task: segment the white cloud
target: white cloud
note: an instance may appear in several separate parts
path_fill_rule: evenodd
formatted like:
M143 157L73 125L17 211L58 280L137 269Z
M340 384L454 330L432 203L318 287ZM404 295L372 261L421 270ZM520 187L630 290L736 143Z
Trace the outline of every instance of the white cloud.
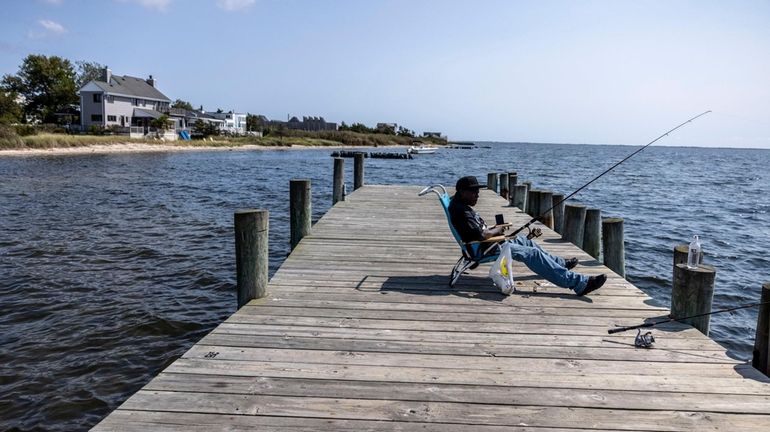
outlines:
M61 24L51 20L38 20L38 24L44 29L31 30L28 34L28 37L32 39L42 39L50 36L54 36L61 35L67 33L67 31Z
M60 24L56 22L49 20L39 20L38 23L42 26L48 31L55 34L59 34L66 33L66 29Z
M221 8L227 11L235 11L247 8L254 4L256 0L217 0L217 5Z
M148 9L153 9L159 11L166 11L172 0L117 0L123 2L130 2L139 4L144 7Z

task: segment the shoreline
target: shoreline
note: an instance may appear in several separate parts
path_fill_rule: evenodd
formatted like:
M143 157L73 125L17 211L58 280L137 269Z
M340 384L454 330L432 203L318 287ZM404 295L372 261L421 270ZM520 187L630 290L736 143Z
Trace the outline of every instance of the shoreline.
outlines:
M156 144L126 142L113 144L99 144L86 146L18 149L0 149L0 157L7 156L11 157L22 156L55 156L101 154L161 153L168 152L211 151L224 151L247 150L253 151L272 150L304 150L309 149L332 150L354 149L358 146L316 146L294 145L284 147L280 146L267 146L251 144L229 146L225 145L211 146ZM397 149L410 147L405 145L378 146L377 149Z

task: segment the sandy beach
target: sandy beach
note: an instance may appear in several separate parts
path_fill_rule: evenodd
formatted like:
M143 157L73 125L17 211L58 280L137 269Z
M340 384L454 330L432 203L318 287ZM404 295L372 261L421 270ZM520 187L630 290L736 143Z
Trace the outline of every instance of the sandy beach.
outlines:
M331 146L327 147L295 145L288 147L249 145L220 146L202 146L159 144L135 143L101 144L89 146L58 148L34 149L16 149L0 150L0 157L5 156L55 156L99 154L138 153L150 153L196 151L275 150L294 150L303 149L336 150L352 148L348 146ZM404 148L407 146L380 146L380 149Z

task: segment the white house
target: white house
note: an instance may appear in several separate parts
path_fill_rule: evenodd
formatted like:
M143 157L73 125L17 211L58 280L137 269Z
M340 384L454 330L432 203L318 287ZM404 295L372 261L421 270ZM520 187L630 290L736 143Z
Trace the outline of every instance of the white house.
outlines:
M168 112L171 100L155 87L155 81L151 76L147 79L128 76L113 75L110 69L105 68L100 79L90 81L80 89L81 125L85 131L92 126L109 127L113 126L126 128L130 127L142 129L145 134L149 131L149 123L152 119L160 117L163 113Z
M236 113L233 111L225 112L220 113L216 112L205 112L205 115L216 119L223 120L224 124L219 128L224 132L236 135L245 135L247 128L247 113Z

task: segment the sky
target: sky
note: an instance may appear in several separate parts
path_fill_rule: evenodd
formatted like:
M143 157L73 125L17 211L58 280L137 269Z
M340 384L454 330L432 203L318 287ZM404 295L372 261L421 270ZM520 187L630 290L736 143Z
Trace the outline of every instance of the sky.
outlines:
M455 140L643 145L689 118L709 109L714 111L662 140L658 145L770 148L770 1L628 1L276 0L0 0L0 74L15 74L27 54L54 55L108 65L114 74L156 78L158 88L172 100L181 99L208 110L237 110L284 121L289 116L322 116L328 121L374 125L379 122L397 123L417 132L438 131Z

